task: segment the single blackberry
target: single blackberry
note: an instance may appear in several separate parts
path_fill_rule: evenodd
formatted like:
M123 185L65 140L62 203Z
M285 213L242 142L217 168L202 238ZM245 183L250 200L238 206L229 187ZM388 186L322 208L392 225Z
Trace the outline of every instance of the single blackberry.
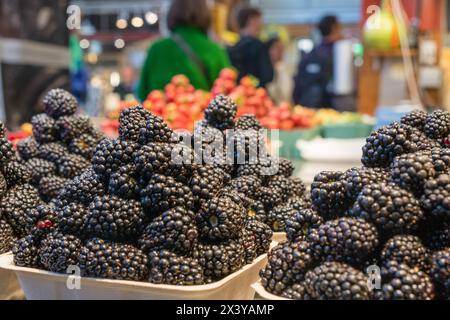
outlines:
M317 258L323 258L328 261L335 261L348 263L355 266L364 261L373 254L378 245L378 234L376 228L371 224L361 219L357 219L344 217L336 220L328 221L314 229L311 230L307 237L308 241L310 242L313 253Z
M57 197L59 193L59 192L65 185L68 181L68 179L64 178L55 175L52 175L44 177L40 180L38 190L39 190L39 194L42 198L44 201L48 202L52 199Z
M9 188L14 187L12 186L23 184L30 183L31 179L31 172L27 166L22 163L18 161L14 160L7 163L3 166L3 174Z
M267 253L270 247L272 240L273 232L269 226L261 222L254 219L248 219L245 226L245 230L252 232L255 238L256 250L256 255L258 256Z
M450 226L446 224L441 224L432 227L431 230L426 230L426 234L423 238L422 236L425 246L431 250L440 250L450 246Z
M146 128L146 122L151 119L153 115L141 106L137 106L132 108L128 108L122 111L119 117L119 138L123 140L133 141L134 142L139 142L139 135L141 128Z
M369 222L373 223L377 228L380 234L384 236L403 233L415 230L423 216L418 200L414 198L413 194L393 184L378 183L365 186L358 197L353 207L349 212L350 216L362 218Z
M189 187L177 181L173 178L159 174L154 174L145 188L141 190L140 195L142 206L153 216L157 215L171 208L179 206L185 207L186 209L190 209L193 207L194 203L193 195Z
M260 186L261 186L261 182L259 178L255 176L242 176L231 180L230 183L230 187L235 190L239 192L244 194L246 197L253 198L251 199L256 198L257 193Z
M250 206L247 210L247 215L248 217L264 223L266 223L267 219L267 213L266 211L263 203L257 200L255 200L251 202Z
M153 174L158 173L163 174L169 171L172 150L171 146L167 143L149 143L141 148L137 151L134 157L134 163L136 168L136 172L140 177L142 181L149 181Z
M281 190L283 197L283 201L291 197L296 196L304 196L305 192L306 192L306 188L301 179L297 178L287 178L283 176L275 176L270 178L266 185L267 187L272 188L276 188Z
M41 204L35 207L29 208L25 213L24 221L26 233L29 234L37 230L33 230L38 227L39 230L45 229L45 232L53 231L49 229L54 229L57 225L57 214L56 209L48 205ZM40 222L45 222L47 225L37 227Z
M139 245L142 251L147 252L154 250L158 250L165 249L180 253L189 253L196 244L198 235L197 227L195 223L195 216L193 212L180 207L176 207L166 211L161 215L155 218L145 229L139 241Z
M268 264L260 271L261 283L267 291L276 295L281 295L286 289L291 287L294 283L298 283L304 280L305 273L310 269L314 267L316 263L310 251L308 242L303 241L298 242L287 242L279 244L268 253Z
M435 169L437 173L444 173L448 171L450 167L450 149L448 148L432 148L430 151L431 157L434 165L434 169Z
M116 195L121 197L125 199L137 199L139 195L139 190L135 175L134 169L134 165L129 164L122 167L116 172L110 176L108 190L110 194Z
M286 224L289 219L293 219L297 213L297 210L289 206L283 205L285 204L280 204L269 211L267 215L266 224L269 225L274 232L285 232L286 228Z
M53 142L57 140L56 124L54 119L45 114L40 114L33 116L31 120L33 135L37 142L41 144L46 143Z
M101 239L95 238L88 241L82 249L78 257L79 265L83 275L88 277L114 279L119 280L146 281L148 277L148 258L142 251L128 244L124 244L108 242Z
M76 154L85 158L89 160L91 159L95 151L95 149L99 141L98 139L89 134L83 134L80 136L74 137L68 144L68 150L72 153Z
M75 113L78 106L76 98L68 92L62 89L53 89L49 91L46 95L43 100L44 108L45 113L54 118L59 118L60 116L71 115Z
M424 190L423 194L420 200L422 208L429 214L436 218L440 219L444 221L450 221L450 175L446 174L442 174L434 178L429 180L425 183Z
M22 140L17 143L16 148L18 152L18 153L22 160L29 160L33 158L38 157L39 153L39 145L34 138L35 137L29 137L27 138Z
M368 167L388 167L395 156L403 154L417 151L419 148L416 143L412 142L411 137L413 133L413 128L409 126L395 122L390 125L382 128L374 132L366 139L366 143L363 147L362 152L363 150L362 163Z
M86 222L86 219L88 215L88 209L82 204L74 202L62 207L57 210L57 218L59 230L65 234L70 234L78 236L85 236L83 228Z
M95 172L100 176L108 178L113 172L117 172L121 166L133 163L135 150L136 152L138 148L138 145L132 142L119 140L104 139L97 145L96 150L93 156L92 161L92 166Z
M367 284L367 278L364 273L344 263L336 262L326 262L306 273L304 284L307 292L312 299L325 300L367 300L371 299L371 292Z
M7 186L7 182L3 174L0 171L0 199L2 198L5 193L6 193L8 188Z
M44 268L52 272L65 273L67 272L69 266L78 265L78 256L81 250L82 244L81 240L72 235L65 235L61 233L50 233L41 242L39 252L40 261Z
M37 237L30 234L20 239L15 241L12 248L13 260L15 265L21 267L27 267L38 268L40 267L39 252L39 241L35 238Z
M416 268L411 268L404 264L399 264L394 260L390 260L381 270L381 274L382 286L381 290L375 293L375 298L386 300L432 300L434 297L434 287L431 278L425 273Z
M43 159L37 158L32 158L25 163L25 165L30 173L31 173L31 180L34 185L38 185L40 180L44 177L54 175L56 175L56 165L52 162Z
M278 173L278 161L269 156L265 157L264 156L258 158L256 162L250 162L243 164L237 164L236 175L237 177L242 176L255 176L259 177L262 181L264 183L273 176Z
M202 165L204 166L199 166L195 169L192 177L189 183L189 187L190 187L194 196L194 199L197 207L199 207L209 200L213 198L228 181L229 177L224 171L219 168L209 165Z
M105 193L105 188L100 178L94 171L92 168L89 168L80 175L69 181L60 191L58 196L58 200L63 204L67 204L72 202L76 202L88 206L92 202L95 197L99 196L103 196Z
M436 285L437 290L440 295L441 299L448 299L450 296L450 247L439 251L434 252L431 258L431 270L430 275Z
M140 203L134 200L126 200L110 195L106 195L102 197L96 197L90 205L85 219L85 223L83 233L104 239L121 241L126 240L135 240L142 232L146 218Z
M5 163L10 161L10 160L14 159L15 155L12 144L7 140L5 139L0 139L0 164L5 164Z
M424 128L424 130L428 137L435 139L441 139L447 137L450 132L450 113L446 111L441 110L437 110L427 116Z
M212 199L202 206L196 217L196 219L200 236L212 240L224 240L229 238L238 236L245 225L246 213L245 208L235 201L225 196L219 196Z
M262 128L261 124L255 116L256 115L250 114L244 114L237 119L236 124L236 129L245 130L261 130Z
M425 111L421 110L415 110L405 115L401 118L401 123L416 128L422 129L425 125L428 114Z
M241 230L241 234L239 236L239 240L238 240L242 246L244 250L244 258L245 264L250 264L254 261L257 256L257 250L256 237L254 233L246 229L242 229L244 230Z
M181 256L167 250L159 250L157 251L151 251L148 256L149 264L149 282L157 284L164 284L185 286L188 285L200 285L204 284L203 271L198 262L195 258Z
M353 168L346 171L342 177L344 185L345 193L350 202L353 203L356 199L362 190L364 186L380 182L388 182L389 178L389 174L388 171L381 168L369 168L364 167L360 168Z
M227 96L222 95L218 95L211 101L204 113L205 118L209 125L220 130L232 129L234 126L234 119L236 116L237 110L237 106L232 99Z
M309 300L311 299L308 293L307 292L305 287L303 283L299 283L301 284L294 284L290 287L286 288L282 293L281 296L288 299L295 300Z
M57 160L57 173L63 177L71 179L79 175L90 166L90 162L81 156L73 154L69 154Z
M390 239L385 243L381 253L381 260L384 262L394 260L400 264L405 264L411 268L418 267L420 270L425 271L428 269L428 252L418 237L410 235L397 235Z
M192 252L193 258L197 259L204 272L205 281L209 282L221 279L238 270L245 264L244 257L244 248L240 242L231 239L220 243L199 242Z
M342 172L335 172L325 171L316 175L312 184L311 185L311 192L312 208L318 212L325 220L336 218L342 215L349 205L349 201L346 195L345 189L345 185Z
M60 143L47 143L42 145L41 145L38 152L39 152L39 158L41 158L48 161L56 163L62 158L70 154L68 150L65 146Z
M93 126L91 122L89 117L84 115L72 115L70 116L63 116L58 119L55 123L57 132L59 137L62 141L69 142L73 139L81 136L85 134L89 134L93 130Z
M305 237L311 232L311 229L317 229L323 222L322 217L316 212L307 208L297 210L295 215L287 219L285 223L285 229L287 237L291 242L298 238Z
M294 173L295 168L291 160L280 158L279 161L279 169L278 174L284 176L288 178L289 177Z
M307 194L302 195L304 196L293 196L286 200L286 205L291 207L297 210L298 211L305 209L311 208L311 201Z
M15 239L12 228L6 221L2 220L0 220L0 255L10 251L12 249L13 243Z
M255 162L261 154L262 155L267 154L266 142L266 138L263 132L255 130L243 130L238 129L231 131L227 131L226 137L227 139L227 143L233 143L234 147L234 163L238 165Z
M283 196L282 191L280 188L276 187L260 187L259 192L257 195L257 200L261 202L264 206L267 211L269 211L279 204L283 201Z
M166 143L174 141L175 136L174 133L163 120L162 118L152 115L146 121L145 126L139 130L139 144L144 145L154 142L158 143L162 142Z

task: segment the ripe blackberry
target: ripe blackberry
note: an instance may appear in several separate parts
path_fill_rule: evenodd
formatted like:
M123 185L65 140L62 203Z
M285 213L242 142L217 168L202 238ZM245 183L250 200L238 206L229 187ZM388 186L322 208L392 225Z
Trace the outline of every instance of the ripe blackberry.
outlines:
M257 200L255 200L251 202L250 206L247 210L247 215L248 217L264 223L266 223L267 218L267 214L263 203Z
M142 251L128 244L124 244L108 242L101 239L95 238L88 241L82 249L78 257L79 265L83 275L89 277L122 280L143 281L147 280L148 274L148 258Z
M227 140L227 144L232 142L234 146L234 163L239 165L253 162L258 159L259 155L263 154L267 154L267 150L266 146L265 135L261 132L254 130L243 130L238 129L231 131L227 132L226 136Z
M236 129L245 130L261 130L262 128L261 124L255 116L256 115L250 114L244 114L237 119L236 124Z
M412 127L415 128L423 129L425 125L428 114L425 111L421 110L415 110L405 115L401 118L401 123Z
M277 188L281 190L283 197L283 201L291 197L296 196L304 196L306 188L302 181L298 178L287 178L283 176L275 176L270 178L266 185L271 188Z
M0 121L0 139L2 139L6 137L6 129L4 123Z
M110 194L116 195L121 197L125 199L137 199L139 194L139 190L135 176L134 165L130 164L122 167L118 171L114 173L110 176L108 190Z
M257 252L256 237L252 232L246 229L242 229L244 230L241 230L241 234L239 236L239 240L238 240L242 246L244 250L244 258L245 264L250 264L254 261L257 256Z
M203 205L196 217L196 220L200 236L212 240L224 240L229 238L238 236L245 225L246 213L245 208L240 204L225 196L218 196L220 197L213 198Z
M345 192L345 186L342 172L335 172L325 171L316 175L312 184L311 185L311 192L312 208L318 212L326 220L338 217L342 215L349 205L349 201Z
M285 204L280 204L269 211L267 215L266 224L269 225L274 232L285 232L286 226L286 222L290 219L294 218L298 211L289 206L283 205Z
M31 180L34 185L38 185L40 180L44 177L54 175L56 175L56 165L52 162L43 159L37 158L32 158L25 163L25 165L30 173L31 173Z
M80 175L71 180L61 189L57 199L62 203L65 204L72 202L76 202L88 206L93 200L97 196L103 196L105 193L105 189L100 177L96 174L92 168L89 168Z
M430 275L436 285L436 288L442 299L448 299L450 296L450 247L442 250L434 252L431 258L431 270Z
M361 219L348 218L346 217L335 220L328 221L314 229L311 230L307 237L314 255L318 258L323 258L328 261L335 261L348 263L356 266L372 255L378 245L378 234L376 228L371 224Z
M24 160L29 160L38 156L39 152L39 145L34 138L35 137L29 137L27 138L22 140L18 142L16 146L19 156Z
M325 263L306 273L304 284L307 292L312 299L325 300L367 300L371 299L371 292L367 284L367 278L364 273L344 263L336 262L325 262Z
M88 214L88 209L82 204L74 202L62 207L57 210L57 217L59 230L65 234L70 234L78 236L84 236L83 230Z
M393 260L387 263L381 270L381 274L382 286L381 290L375 293L375 298L386 300L432 300L434 297L434 287L431 278L425 273L416 268L411 268L404 264L400 264Z
M282 293L281 296L288 299L295 300L309 300L311 299L308 293L307 292L305 287L303 283L299 283L301 284L294 284L290 287L286 288Z
M0 198L4 196L3 195L7 192L7 188L8 189L6 180L2 173L0 171Z
M276 187L260 187L259 192L257 195L257 200L261 202L264 206L267 211L271 210L272 209L283 201L283 196L282 191L280 188Z
M202 165L204 166L199 166L195 169L192 177L189 183L189 187L190 187L194 196L195 202L197 207L199 207L206 202L214 197L224 185L228 181L229 177L224 171L219 168L209 165Z
M441 139L447 137L450 132L450 113L446 111L440 110L436 110L431 114L427 116L424 128L424 130L428 137L435 139Z
M56 124L54 119L45 114L40 114L33 116L31 120L33 135L37 142L41 144L46 143L53 142L57 140Z
M45 160L56 163L57 162L62 158L68 155L69 153L68 149L63 145L60 143L48 143L40 146L39 151L39 158L45 159Z
M291 242L300 237L305 237L311 230L319 227L323 222L322 217L316 212L307 208L297 210L295 215L287 219L285 223L285 230L288 238Z
M279 244L268 253L268 264L260 271L261 283L267 291L276 295L281 295L286 289L291 287L294 283L298 283L304 280L305 273L311 268L315 266L316 262L311 254L308 243L304 241L298 242L287 242Z
M40 261L44 268L52 272L66 273L69 266L78 265L78 256L81 250L82 244L81 240L72 235L65 235L61 233L50 233L41 242L39 252Z
M260 188L261 184L261 180L256 176L242 176L231 180L230 183L231 188L239 192L244 194L246 196L252 198L256 198L259 187Z
M434 167L437 173L444 173L448 171L450 167L450 149L448 148L433 148L428 152L430 152Z
M68 154L58 160L57 165L57 173L63 177L71 179L79 175L90 166L90 162L81 156L73 154Z
M51 231L57 226L57 214L56 209L48 205L41 204L35 207L28 209L25 213L24 221L25 225L25 229L28 234L33 233L37 227L40 230L45 229L45 233ZM43 226L38 225L41 221L47 224Z
M140 203L134 200L126 200L110 195L106 195L102 197L96 197L90 205L85 219L85 223L83 233L104 239L121 241L126 240L135 240L142 232L146 218Z
M263 183L278 173L278 164L277 160L272 158L273 157L259 157L256 163L249 162L244 164L237 164L236 177L243 176L256 176L260 178L263 182Z
M436 218L440 219L444 221L450 221L450 175L446 174L442 174L434 178L429 180L425 183L424 190L423 194L420 200L422 208L429 214Z
M99 141L98 139L89 134L83 134L80 136L74 137L68 144L68 150L72 153L76 154L85 158L89 160L91 159L95 151L95 149Z
M149 143L155 142L159 143L162 142L166 143L174 141L174 133L162 119L162 118L152 115L146 121L145 126L139 130L139 142L141 145L145 145Z
M205 118L208 123L212 126L220 130L232 129L234 126L234 119L236 116L237 110L237 106L232 99L227 96L222 95L218 95L212 100L207 108L204 113Z
M159 174L154 174L145 188L141 190L140 195L142 206L153 216L157 215L171 208L179 206L185 207L187 209L192 209L194 202L193 195L189 187L177 181L173 178Z
M188 257L181 256L167 250L160 250L156 251L151 251L148 256L149 264L149 282L157 284L164 284L185 286L188 285L200 285L204 284L203 270L196 259Z
M293 172L294 172L295 168L291 160L280 158L279 161L278 166L279 164L279 170L278 174L284 176L288 178L288 177L292 176Z
M152 114L145 109L141 106L137 106L132 108L128 108L122 111L119 117L119 139L126 140L135 142L139 142L139 135L141 128L146 128L146 122L152 118Z
M261 222L254 219L248 219L245 226L245 230L252 232L255 238L256 250L256 255L258 256L267 253L270 247L272 240L273 232L269 226Z
M374 132L366 139L366 143L363 147L362 163L368 167L388 167L390 164L394 157L405 153L414 152L418 150L417 144L411 141L411 137L413 134L413 128L409 126L395 122L390 125L382 128Z
M23 184L30 183L31 179L31 171L22 163L18 161L14 160L9 162L4 165L2 171L5 179L9 188L14 187L12 186Z
M431 230L426 230L426 235L423 237L424 243L429 250L440 250L450 246L450 226L446 224L442 224L433 226Z
M58 196L59 192L64 186L68 181L68 179L60 177L55 175L50 175L52 176L47 176L42 178L39 183L39 188L38 186L39 194L43 200L47 202L54 198Z
M193 258L197 259L204 272L205 281L209 282L223 278L232 273L240 269L245 264L244 257L244 248L240 242L231 239L220 243L199 242L193 251Z
M79 137L84 134L88 134L92 131L93 127L89 117L84 115L72 115L70 116L63 116L58 119L55 123L59 138L63 141L68 142L77 137Z
M40 267L39 252L39 243L35 236L30 234L14 242L12 250L13 256L13 260L15 265L21 267L27 267L38 268Z
M0 139L0 164L4 164L9 161L13 159L15 157L15 153L13 149L12 145L8 140L4 139Z
M385 262L393 260L400 264L405 264L411 268L418 267L420 270L425 271L428 269L428 251L423 245L421 241L418 237L410 235L397 235L387 241L384 246L381 253L381 260Z
M103 177L108 178L113 172L117 172L121 166L132 163L134 159L134 152L138 150L138 145L132 142L127 141L119 140L104 139L97 145L96 150L93 156L92 161L92 166L95 172L99 175Z
M60 116L71 115L75 113L77 109L78 104L76 98L68 92L62 89L54 89L49 91L44 98L43 102L44 108L45 113L54 118L59 118Z
M147 252L154 250L158 250L165 249L180 253L189 253L196 244L197 242L198 232L195 223L195 216L193 212L180 207L176 207L166 211L161 215L155 218L145 229L139 241L139 245L142 251Z
M358 197L353 207L349 212L350 216L362 218L369 222L373 223L377 228L380 234L384 236L405 233L417 229L418 222L422 219L423 213L418 200L414 198L413 194L393 184L378 183L365 186Z
M134 162L136 169L137 174L138 174L142 181L148 182L152 175L156 173L165 174L166 172L170 172L170 165L172 154L172 147L167 143L149 143L141 148L137 151L134 157Z
M350 202L354 202L364 186L380 182L388 182L389 178L389 172L381 168L369 168L363 167L361 168L354 168L347 170L344 174L342 178L344 182L344 187L346 195Z
M0 255L10 251L12 249L13 243L15 239L12 228L6 221L2 220L0 220Z

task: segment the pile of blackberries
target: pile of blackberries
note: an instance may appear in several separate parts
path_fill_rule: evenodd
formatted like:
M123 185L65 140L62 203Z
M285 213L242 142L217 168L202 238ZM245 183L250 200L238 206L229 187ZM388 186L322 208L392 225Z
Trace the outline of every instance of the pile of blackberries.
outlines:
M293 202L295 218L288 220L285 227L289 241L280 244L269 252L267 265L261 272L261 282L268 292L290 299L376 299L380 300L411 299L450 299L450 152L448 141L450 133L450 112L436 111L430 114L419 110L402 117L401 122L397 122L373 132L367 139L363 148L362 167L349 169L345 172L321 172L315 178L311 186L311 206L302 199ZM281 216L288 210L279 210Z

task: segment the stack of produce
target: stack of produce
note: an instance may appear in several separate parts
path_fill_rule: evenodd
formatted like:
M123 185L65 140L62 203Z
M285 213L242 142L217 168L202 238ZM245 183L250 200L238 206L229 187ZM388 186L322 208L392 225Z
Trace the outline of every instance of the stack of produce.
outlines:
M207 137L213 134L226 135L235 125L236 105L226 96L216 96L205 112L205 121L201 122L192 136L186 138L174 133L162 119L152 114L142 107L131 108L120 113L119 139L104 139L97 145L89 168L66 185L58 196L54 210L39 208L41 220L30 235L17 241L13 249L15 264L64 273L69 265L78 265L85 277L148 281L156 284L197 285L216 281L236 271L268 251L272 236L271 228L256 219L264 214L256 214L258 190L265 187L265 196L260 199L263 211L279 203L286 197L280 194L289 182L299 190L305 190L300 181L287 178L292 172L292 164L281 160L279 175L265 176L263 170L266 163L240 164L220 162L197 161L197 157L210 147ZM249 129L259 125L253 117L240 117L235 127ZM205 139L199 144L200 132ZM236 144L246 142L238 139Z
M307 205L297 208L296 216L285 224L289 241L278 245L268 254L269 263L260 273L262 283L266 290L276 295L297 299L450 299L450 150L447 143L450 132L450 112L436 111L429 115L421 111L416 111L403 117L400 123L393 123L374 132L369 136L363 148L362 167L351 169L345 172L323 172L317 175L311 187L311 206ZM368 281L374 284L374 289L367 285Z
M17 143L17 150L26 167L31 171L32 184L38 188L41 198L48 202L55 198L59 191L68 180L78 175L87 168L96 146L102 135L94 129L89 117L75 114L78 107L75 97L63 89L55 89L48 92L44 99L44 113L35 116L31 119L33 136Z

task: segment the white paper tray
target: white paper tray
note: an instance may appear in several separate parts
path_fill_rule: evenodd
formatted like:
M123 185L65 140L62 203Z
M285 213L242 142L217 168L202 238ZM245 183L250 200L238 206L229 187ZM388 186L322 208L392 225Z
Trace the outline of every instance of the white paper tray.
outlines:
M215 300L250 300L254 298L255 292L251 285L259 279L259 272L267 262L267 255L262 255L254 260L252 264L247 265L240 270L215 283L205 285L193 286L156 285L151 283L130 281L88 278L81 278L81 289L69 290L67 286L67 279L66 275L30 268L18 267L14 265L12 253L0 256L0 269L15 272L27 299L32 300L145 300L169 299L184 300L190 299Z
M24 293L21 288L18 280L16 275L13 271L5 270L0 269L0 300L15 300L24 299ZM0 255L0 259L3 256L3 255ZM8 253L4 254L4 255L8 255Z
M272 237L272 241L279 243L287 241L287 237L285 232L274 232Z
M264 300L289 300L291 299L284 298L270 293L266 291L259 280L253 284L252 283L252 288L254 289L256 293L257 299Z

